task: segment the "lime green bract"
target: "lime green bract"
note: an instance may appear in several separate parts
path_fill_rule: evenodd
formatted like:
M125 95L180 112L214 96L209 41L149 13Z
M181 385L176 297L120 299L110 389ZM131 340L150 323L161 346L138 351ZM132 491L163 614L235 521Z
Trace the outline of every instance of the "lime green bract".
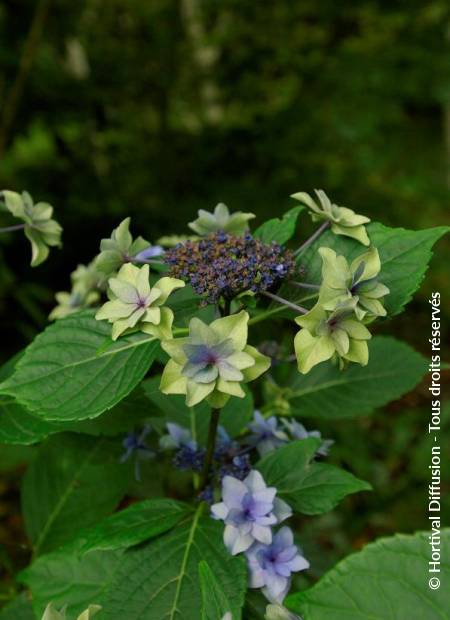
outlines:
M231 396L244 397L245 393L240 384L254 380L270 367L270 358L262 354L247 343L249 314L242 310L240 313L215 320L209 326L197 318L190 320L188 337L161 341L161 345L171 358L164 369L160 386L161 391L166 394L185 394L187 406L193 406L205 399L214 407L222 407Z
M355 362L365 366L368 362L368 347L367 342L371 337L369 330L358 320L355 314L357 299L353 298L337 305L335 310L329 312L319 303L308 313L295 319L297 324L304 328L295 336L294 343L299 371L304 374L308 373L314 366L333 357L339 360L341 367L347 362Z
M314 190L319 200L320 205L308 194L304 192L295 193L291 197L298 200L310 209L312 220L316 222L330 222L332 233L350 237L355 239L364 245L369 246L370 242L364 225L370 222L369 218L357 214L351 209L333 204L323 190Z
M333 310L338 304L354 298L358 301L354 311L358 319L372 320L379 316L386 316L386 311L381 301L383 297L389 293L389 288L376 280L381 268L379 255L376 248L372 247L366 252L355 259L350 265L344 256L338 256L335 251L329 248L322 247L318 250L323 262L322 271L323 280L320 291L319 300L325 310Z
M115 340L126 331L137 327L141 331L159 338L170 338L172 334L173 311L164 305L168 297L174 290L185 286L184 282L174 278L164 277L159 280L151 287L149 281L149 265L140 267L127 263L121 267L116 277L110 278L108 293L110 300L101 307L95 315L98 320L107 319L112 325L112 339Z
M118 271L122 265L130 261L135 255L149 247L150 243L140 236L134 240L129 230L130 222L130 218L126 217L112 233L110 238L102 239L100 245L100 253L95 260L96 268L107 276L105 277L110 277Z
M25 235L31 243L32 251L32 255L31 266L37 266L46 260L49 254L49 247L60 247L62 230L61 226L52 218L53 212L53 208L50 204L43 202L34 203L29 193L25 192L21 194L8 190L2 191L2 196L5 206L12 215L20 219L25 223L24 228Z
M248 221L254 218L255 214L249 213L237 212L230 214L228 207L224 203L219 203L212 213L204 210L199 210L197 219L189 224L189 227L200 236L204 236L217 231L223 231L235 235L240 235L245 233L248 229Z

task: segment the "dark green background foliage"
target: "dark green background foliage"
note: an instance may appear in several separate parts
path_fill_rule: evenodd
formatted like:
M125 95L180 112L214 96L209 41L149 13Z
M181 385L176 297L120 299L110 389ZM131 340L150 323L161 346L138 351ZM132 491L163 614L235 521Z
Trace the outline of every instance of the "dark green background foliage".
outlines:
M98 244L127 214L132 216L132 231L154 241L162 234L185 233L198 208L210 209L221 200L232 209L256 212L258 226L266 218L280 216L292 204L290 193L323 188L334 200L387 225L419 229L448 223L450 175L450 9L445 0L427 2L347 1L252 2L244 0L84 0L6 0L0 4L0 188L28 189L34 197L54 203L56 217L64 227L64 244L40 269L29 269L29 247L23 236L2 236L0 251L0 316L2 327L2 362L28 343L45 325L55 291L69 287L69 272L98 253ZM405 398L374 415L333 422L313 419L305 421L336 441L330 462L350 468L359 478L370 481L375 491L349 497L336 511L319 518L303 518L302 535L314 577L350 551L381 535L427 528L424 502L429 446L425 433L429 402L426 383ZM423 287L404 315L377 328L379 334L395 334L428 355L429 307L427 300L431 290L446 291L450 249L442 240ZM2 448L0 469L10 471L0 489L0 517L8 516L0 530L0 541L24 539L18 512L16 465L28 458L28 449ZM23 564L28 558L19 546L9 549L4 561L0 545L0 565ZM299 234L303 237L313 228L305 214L300 219ZM450 421L449 409L443 411L443 454ZM447 322L450 317L448 300L443 299Z

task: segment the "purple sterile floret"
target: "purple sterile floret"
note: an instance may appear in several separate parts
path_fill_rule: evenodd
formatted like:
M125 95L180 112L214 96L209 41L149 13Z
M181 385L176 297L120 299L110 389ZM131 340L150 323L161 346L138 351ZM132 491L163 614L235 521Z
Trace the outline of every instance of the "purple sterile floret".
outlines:
M256 448L261 456L285 444L288 440L287 434L278 428L278 419L274 416L267 419L263 417L261 413L256 409L254 412L254 420L247 426L252 432L250 440Z
M280 529L274 536L271 544L267 545L256 543L246 552L250 574L250 588L262 588L263 593L269 601L281 603L289 590L292 573L307 569L310 563L302 556L294 543L292 530L285 526Z
M226 546L233 555L245 551L256 541L269 545L272 540L272 534L271 527L292 515L290 507L276 496L276 489L272 487L267 487L261 474L253 469L242 481L230 476L224 476L222 483L222 502L214 504L211 509L213 517L225 521L224 542Z
M149 449L145 441L146 438L151 431L150 427L146 425L140 433L135 432L131 432L126 435L122 442L125 451L120 458L120 462L123 463L129 459L133 455L135 455L135 476L136 480L140 481L140 460L145 460L155 456L155 453Z
M300 423L295 420L282 420L285 427L289 432L293 439L302 440L311 437L315 438L322 439L320 431L317 430L309 431ZM329 439L323 439L321 444L315 453L320 456L328 456L329 448L333 445L334 441Z
M164 248L161 246L155 245L157 246L150 246L137 254L133 258L134 261L139 262L144 262L147 260L164 254Z

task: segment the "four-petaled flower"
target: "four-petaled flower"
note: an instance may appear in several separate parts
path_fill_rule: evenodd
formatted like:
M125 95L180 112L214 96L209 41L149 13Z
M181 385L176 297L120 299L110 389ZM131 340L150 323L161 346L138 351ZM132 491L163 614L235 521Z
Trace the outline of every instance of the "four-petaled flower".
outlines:
M62 227L52 218L53 212L53 208L50 204L43 202L34 203L29 193L25 192L21 194L8 190L2 191L0 197L11 214L25 222L24 227L25 234L32 246L32 255L31 266L36 266L42 263L48 257L49 251L49 247L61 247L61 239Z
M100 245L100 253L95 260L96 268L104 274L106 278L110 277L116 273L122 265L131 262L136 259L136 262L141 262L151 257L162 253L162 248L159 246L151 246L150 243L140 236L134 240L129 230L130 222L129 216L121 222L117 228L113 230L110 238L102 239Z
M282 500L276 497L276 489L272 487L267 487L261 474L253 469L242 482L230 476L224 476L222 483L222 502L213 505L211 509L213 517L224 521L225 525L224 536L224 543L233 556L249 549L255 541L268 545L272 542L272 533L271 526L277 524L293 515L290 507Z
M186 405L193 406L205 399L214 407L222 407L231 396L244 397L245 393L240 383L254 380L270 367L270 359L260 353L253 347L247 344L247 336L249 315L243 311L239 313L215 320L209 326L196 317L190 320L188 337L161 341L161 346L171 357L164 370L161 380L160 389L164 394L186 394Z
M213 213L203 210L198 210L198 218L194 221L189 223L189 227L200 236L204 236L217 231L222 231L236 235L244 234L248 229L248 221L254 218L255 214L249 213L237 212L230 214L228 207L224 203L219 203L215 208Z
M101 307L95 315L98 320L106 319L113 324L112 333L112 339L115 340L126 331L139 326L139 330L159 338L170 338L172 333L173 313L171 309L163 305L173 290L184 286L184 282L173 278L164 277L159 280L151 287L149 281L149 265L138 267L129 263L122 266L116 277L109 279L108 295L110 300Z
M270 602L282 603L290 586L291 574L309 568L309 563L300 553L294 542L291 528L284 526L274 535L272 543L268 545L258 543L252 546L247 553L248 564L250 572L250 588L262 588L263 593Z
M170 423L170 422L165 425L169 434L161 436L159 444L162 449L171 449L180 448L184 446L187 446L193 449L197 449L197 444L192 438L191 432L187 429L175 423Z
M137 481L140 481L140 460L147 460L156 455L147 445L146 438L152 430L147 424L142 430L141 433L131 432L126 435L122 443L125 450L119 461L124 464L130 457L135 456L135 477Z
M316 365L332 358L338 358L341 367L347 362L355 362L365 366L368 362L368 347L367 342L371 337L369 330L356 319L355 310L358 301L355 297L337 306L333 312L326 311L320 303L315 306L306 314L295 319L303 329L295 336L294 343L299 372L306 374Z
M315 190L320 205L308 194L304 192L300 192L292 195L291 197L298 200L307 206L311 211L312 220L316 222L321 221L330 223L332 232L335 234L348 236L355 239L367 247L370 243L364 224L371 222L369 218L357 214L351 209L333 204L323 190Z
M266 419L262 415L258 410L254 410L254 420L247 426L253 432L249 440L255 445L258 452L261 456L285 444L288 440L286 433L279 429L277 417L273 416Z
M387 315L380 299L389 293L389 288L376 280L381 268L380 258L376 248L372 247L366 252L355 259L350 265L344 256L338 256L332 249L323 247L318 250L323 262L322 269L323 281L320 290L319 301L326 310L333 310L337 304L352 298L358 299L355 309L355 313L358 319L367 319Z

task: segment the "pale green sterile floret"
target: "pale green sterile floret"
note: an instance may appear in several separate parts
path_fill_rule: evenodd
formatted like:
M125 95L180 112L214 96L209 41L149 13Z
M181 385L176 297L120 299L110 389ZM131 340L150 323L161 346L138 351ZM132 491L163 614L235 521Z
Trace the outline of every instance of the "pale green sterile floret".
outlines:
M53 212L53 208L50 204L43 202L34 203L30 195L26 192L19 193L7 190L4 190L1 194L1 198L8 211L15 217L19 218L25 223L24 232L31 244L32 250L32 255L31 266L37 266L45 261L49 254L49 247L61 247L61 241L62 227L52 218Z
M103 275L98 272L93 261L88 265L78 265L77 269L71 274L72 288L70 292L58 292L54 295L58 303L49 315L49 320L54 320L63 318L81 310L96 305L100 299L100 291Z
M156 240L156 244L165 248L172 248L187 241L196 241L200 238L195 235L164 235Z
M231 396L244 397L245 393L241 384L254 380L270 367L270 358L262 354L255 348L247 344L249 315L244 310L239 313L218 319L208 325L196 317L190 320L188 337L161 341L161 345L171 358L165 368L161 379L160 390L166 394L185 394L187 406L193 406L205 399L213 407L222 407Z
M248 221L254 218L255 214L249 213L237 212L230 214L228 207L224 203L219 203L212 213L204 210L199 210L197 219L189 224L189 227L200 236L205 236L213 232L222 231L235 235L243 235L249 228Z
M341 368L348 362L355 362L365 366L368 362L368 347L367 342L371 337L369 330L356 317L355 310L357 303L357 299L353 298L337 305L334 311L327 311L319 302L307 314L297 317L295 322L303 328L295 335L294 343L299 372L306 375L315 365L333 358L338 361Z
M140 252L150 247L150 243L140 236L134 240L129 230L130 222L130 218L126 217L112 233L110 238L102 239L100 245L100 254L96 257L95 262L96 267L100 272L104 273L106 278L111 277L119 270L121 266L131 261Z
M320 204L319 204L308 194L304 192L295 193L291 197L301 202L308 207L313 221L317 222L321 221L330 223L331 231L335 234L348 236L355 239L364 245L369 246L370 242L364 225L370 222L369 218L357 214L352 210L348 208L339 206L331 202L323 190L314 190L316 194Z
M335 251L329 248L323 247L318 250L322 258L322 283L319 295L319 301L326 310L333 310L337 304L342 303L351 298L357 299L357 304L355 308L355 313L358 319L368 321L387 314L381 299L390 292L388 287L381 283L377 279L381 269L380 257L377 249L372 247L349 264L344 256L337 255Z
M149 278L149 266L145 265L141 267L128 263L121 267L116 277L109 279L108 296L110 300L103 305L96 313L96 320L107 319L112 325L112 339L116 340L123 333L135 328L143 332L154 336L160 339L172 338L172 326L174 316L172 310L164 305L168 297L174 290L185 286L184 282L178 279L167 277L163 277L150 287Z
M54 607L53 603L49 603L46 608L43 615L41 620L66 620L66 613L63 608L60 612ZM90 620L103 608L99 605L92 604L78 616L77 620Z

